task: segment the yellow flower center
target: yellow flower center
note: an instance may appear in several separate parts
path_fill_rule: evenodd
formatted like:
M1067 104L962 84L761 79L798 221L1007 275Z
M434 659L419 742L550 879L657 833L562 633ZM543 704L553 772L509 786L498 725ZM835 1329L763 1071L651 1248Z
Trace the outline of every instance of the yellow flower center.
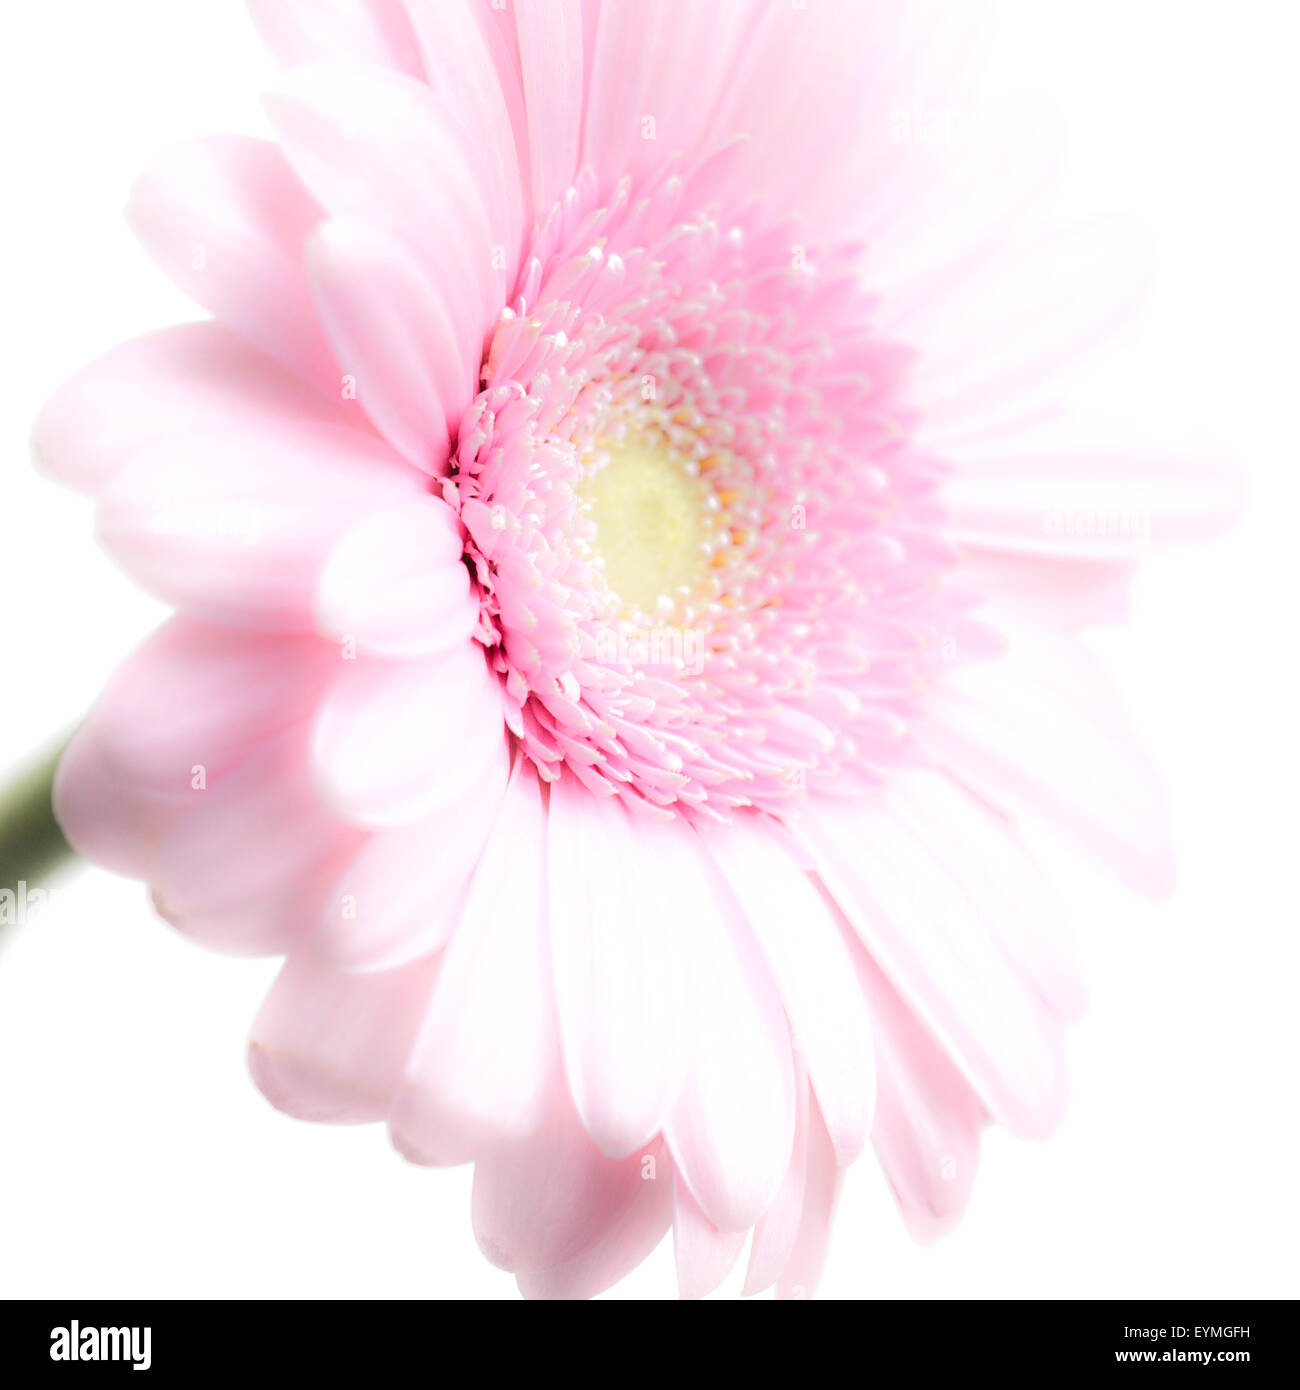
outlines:
M582 483L578 492L595 527L595 550L603 562L606 582L626 613L664 614L696 593L708 574L716 541L719 503L711 487L701 478L698 464L656 432L630 432L624 439L599 446L590 475Z

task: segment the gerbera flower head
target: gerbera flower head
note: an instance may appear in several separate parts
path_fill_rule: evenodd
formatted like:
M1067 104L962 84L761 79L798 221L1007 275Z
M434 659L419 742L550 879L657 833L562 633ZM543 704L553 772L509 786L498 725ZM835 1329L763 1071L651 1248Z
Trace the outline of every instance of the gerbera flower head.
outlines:
M908 1223L928 1238L965 1206L984 1122L1044 1134L1063 1107L1062 1028L1081 998L1059 911L1019 832L1048 821L1150 888L1168 877L1157 794L1073 628L1118 611L1136 551L1152 534L1194 534L1214 523L1228 494L1215 471L1185 460L1083 448L1036 405L1042 381L1111 318L1128 285L1114 272L1082 288L1083 262L1113 249L1095 233L1028 238L988 192L1033 189L1039 146L1026 140L1019 176L913 140L917 103L959 101L968 31L916 2L613 0L257 0L253 18L288 70L267 102L276 141L229 137L185 147L137 187L130 214L147 247L215 317L117 348L68 384L38 422L37 451L54 475L99 495L100 533L117 559L179 610L119 671L64 760L56 803L69 837L93 859L148 880L160 914L213 946L289 957L252 1031L251 1070L271 1102L304 1119L388 1122L396 1147L418 1163L476 1162L473 1220L482 1249L536 1294L597 1293L641 1259L672 1224L683 1293L715 1288L752 1237L746 1288L806 1293L817 1281L840 1172L873 1140Z

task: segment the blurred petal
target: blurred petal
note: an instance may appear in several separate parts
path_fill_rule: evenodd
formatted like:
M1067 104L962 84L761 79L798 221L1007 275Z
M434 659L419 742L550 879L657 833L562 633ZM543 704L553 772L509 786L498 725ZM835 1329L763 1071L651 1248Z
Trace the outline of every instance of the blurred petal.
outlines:
M473 1194L473 1219L476 1238L486 1257L501 1268L537 1275L573 1264L634 1217L643 1197L661 1190L666 1207L671 1205L671 1167L654 1149L620 1159L606 1158L594 1147L561 1089L541 1126L528 1139L486 1155L476 1164Z
M315 606L321 631L340 639L353 639L359 651L386 656L421 656L465 645L478 621L478 603L471 594L469 576L461 558L463 547L455 514L442 500L429 495L406 499L366 517L346 533L329 554L320 578Z
M686 1070L682 957L690 947L692 924L701 911L716 912L711 894L700 901L691 900L692 879L680 877L676 868L691 852L684 827L635 822L622 805L598 799L571 779L562 779L551 787L549 810L549 917L556 1000L567 1075L579 1115L600 1150L616 1157L634 1151L657 1134L681 1090Z
M291 171L282 152L270 142L243 136L212 136L180 146L136 183L127 211L133 228L160 266L183 290L254 345L335 400L340 398L341 377L314 311L306 279L304 253L306 240L323 215Z
M121 566L154 592L196 617L270 631L311 630L316 586L325 557L339 536L367 509L420 491L420 476L394 458L380 442L351 430L300 424L286 416L273 428L240 421L239 426L182 440L164 437L141 450L104 493L98 517L99 535Z
M436 972L436 961L422 961L398 970L362 976L342 974L306 956L294 955L283 967L252 1026L248 1051L249 1066L258 1088L276 1108L297 1118L330 1123L372 1122L383 1118Z
M89 493L100 492L138 454L159 441L172 440L178 448L191 437L224 428L235 418L273 428L280 419L365 428L357 413L327 399L250 346L221 324L206 322L167 327L114 348L70 378L43 409L33 430L32 444L39 466L60 482Z
M402 0L245 0L265 45L283 65L291 67L319 59L333 58L372 63L420 77L422 66Z
M885 974L949 1051L990 1110L1013 1132L1036 1137L1051 1131L1062 1115L1066 1095L1061 1030L1007 962L945 867L880 807L825 807L811 801L795 829L832 896Z
M980 1134L986 1119L982 1105L942 1047L920 1023L863 950L854 954L859 976L876 1018L880 1082L872 1140L911 1233L917 1240L930 1241L951 1228L964 1211L972 1193L978 1165Z
M678 1176L673 1188L674 1204L673 1233L678 1284L683 1299L699 1299L714 1291L723 1281L736 1263L745 1245L747 1232L720 1232L700 1209Z
M807 1170L809 1116L809 1090L806 1071L796 1057L796 1123L793 1149L788 1170L777 1195L754 1229L751 1251L743 1292L747 1296L759 1292L775 1284L793 1255L802 1218Z
M663 1130L674 1162L702 1211L722 1230L737 1231L751 1227L771 1203L784 1181L793 1146L795 1112L794 1075L786 1022L777 993L743 924L724 915L719 921L702 914L697 918L691 951L686 959L691 1063L686 1085ZM689 880L684 892L700 891Z
M317 303L345 375L355 380L357 396L376 427L402 455L426 473L437 474L447 471L449 439L477 386L479 354L473 339L457 333L446 298L434 289L394 237L356 221L337 220L326 224L315 236L309 249L309 268Z
M831 1224L839 1192L841 1171L836 1164L834 1150L813 1099L810 1108L803 1208L793 1250L777 1286L778 1299L807 1299L814 1294L820 1282L829 1245Z
M354 218L400 237L433 288L445 297L455 337L471 357L479 356L504 301L504 265L494 264L493 247L506 245L507 227L492 227L490 191L474 165L473 150L429 87L388 70L322 62L293 70L266 99L267 110L295 170L323 207L336 217Z
M361 835L322 812L307 774L305 729L297 728L261 747L210 786L195 784L190 791L192 810L178 818L161 841L150 874L152 899L157 910L173 926L214 948L235 953L274 954L284 951L311 931L339 865L356 852Z
M851 961L833 917L807 875L773 843L774 830L738 816L730 825L708 827L702 836L711 855L721 869L761 949L782 996L796 1051L801 1055L843 1163L851 1163L861 1152L871 1125L875 1085L871 1026L865 1000L853 976Z
M532 766L520 759L482 851L445 956L430 1009L423 1022L390 1114L390 1128L396 1148L415 1161L445 1164L469 1160L497 1143L525 1139L542 1122L550 1093L558 1082L558 1051L545 945L545 913L540 910L545 876L546 825L540 785Z
M357 660L345 663L320 704L312 753L316 774L325 801L340 817L367 826L400 825L455 804L500 765L507 755L498 679L489 669L484 649L476 642L470 641L431 657L408 661Z
M455 930L471 877L496 814L506 783L507 764L504 758L459 799L425 817L370 834L356 856L342 868L326 898L313 948L340 969L362 971L391 968L442 948Z

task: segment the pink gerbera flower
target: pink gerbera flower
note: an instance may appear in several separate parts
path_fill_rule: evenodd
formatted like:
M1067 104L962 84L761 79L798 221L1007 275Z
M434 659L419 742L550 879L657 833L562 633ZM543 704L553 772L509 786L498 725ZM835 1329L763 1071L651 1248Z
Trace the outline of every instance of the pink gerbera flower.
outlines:
M1081 998L1060 915L1019 834L1046 821L1151 890L1169 877L1158 795L1074 629L1120 612L1133 556L1150 535L1196 534L1220 512L1226 488L1200 463L1084 446L1040 400L1051 371L1111 321L1131 282L1097 231L1044 235L1035 208L1040 144L930 145L918 111L967 99L951 9L905 0L458 0L256 0L257 25L289 70L267 104L277 141L220 137L186 147L137 187L130 216L159 262L215 316L119 347L71 381L42 415L35 440L45 468L99 497L100 535L120 563L179 610L120 670L62 762L56 808L72 842L103 865L148 880L160 914L210 946L289 957L252 1031L250 1068L271 1102L303 1119L388 1122L397 1149L422 1164L476 1163L473 1216L481 1248L530 1294L591 1295L633 1267L672 1224L682 1293L712 1290L751 1241L746 1289L801 1293L817 1281L840 1173L872 1140L909 1224L922 1237L944 1229L967 1201L985 1121L1041 1136L1060 1119L1065 1090L1061 1032Z

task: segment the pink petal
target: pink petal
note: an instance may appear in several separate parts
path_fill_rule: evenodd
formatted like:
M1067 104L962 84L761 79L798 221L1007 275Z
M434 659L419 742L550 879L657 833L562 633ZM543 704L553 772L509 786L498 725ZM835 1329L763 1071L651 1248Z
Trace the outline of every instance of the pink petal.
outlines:
M988 802L1022 821L1049 820L1141 891L1159 895L1171 890L1174 873L1163 793L1147 757L1128 728L1107 680L1069 642L1019 637L1011 653L996 662L974 664L951 673L944 686L932 694L924 740L938 761ZM1053 674L1053 670L1070 673L1068 684Z
M394 1146L414 1161L444 1164L467 1161L496 1143L524 1140L543 1120L548 1099L558 1078L558 1052L542 911L545 870L546 821L538 777L531 764L520 758L481 855L442 966L432 1004L422 1024L389 1116Z
M842 1170L837 1165L829 1135L822 1123L814 1099L810 1108L803 1210L793 1251L778 1283L777 1296L781 1299L803 1299L811 1297L820 1282L828 1248L833 1215L838 1196Z
M753 106L731 101L738 75L750 71L745 62L759 49L774 54L781 37L771 15L760 12L746 0L717 0L707 5L683 5L674 0L642 0L635 7L613 4L591 8L585 45L588 79L583 139L583 162L594 170L602 188L612 188L622 176L645 177L675 155L701 156L752 130ZM787 191L800 172L793 164L776 163L757 176L751 167L744 196L753 196L756 189ZM799 75L788 61L762 74L762 102L773 105L773 87L793 88ZM757 78L751 93L758 98Z
M793 1255L802 1218L807 1166L810 1097L806 1071L796 1056L796 1122L793 1149L788 1170L776 1197L755 1227L743 1293L747 1296L761 1291L775 1284Z
M523 236L532 215L526 192L529 179L529 139L517 55L494 20L501 14L485 7L424 3L413 7L411 17L431 85L459 128L484 179L496 226L504 227L508 284L513 285L523 251Z
M674 1204L673 1229L677 1277L681 1298L700 1299L712 1292L723 1282L737 1261L744 1247L748 1232L721 1232L704 1215L679 1177L674 1178L673 1196Z
M323 958L344 970L388 969L442 948L456 927L469 882L498 809L507 778L504 758L458 801L416 822L372 833L354 859L342 869L325 900L313 947Z
M570 1264L592 1249L631 1216L649 1188L661 1190L665 1204L670 1203L671 1168L657 1148L616 1160L604 1157L589 1139L561 1086L543 1124L526 1140L483 1156L475 1167L472 1207L475 1235L485 1256L499 1267L514 1271L545 1271Z
M685 958L691 1063L685 1087L663 1130L674 1162L699 1206L721 1230L736 1231L750 1228L770 1205L784 1181L793 1145L795 1112L794 1075L786 1020L776 990L744 925L729 914L718 918L698 911L693 924L690 949ZM678 884L685 903L708 890L693 878Z
M523 1296L530 1299L585 1299L597 1296L641 1264L653 1252L672 1222L672 1190L666 1176L655 1180L642 1180L629 1202L610 1219L597 1237L578 1254L549 1267L520 1270L516 1281Z
M891 813L948 866L976 908L985 927L1002 948L1009 963L1037 989L1044 1002L1066 1019L1078 1018L1085 1004L1080 965L1059 899L1010 826L948 777L932 770L897 774L885 793Z
M864 950L855 953L855 965L877 1021L879 1093L872 1139L911 1233L917 1240L931 1241L952 1227L964 1211L973 1190L978 1163L981 1131L985 1122L983 1107L942 1047L918 1021Z
M278 147L250 136L209 136L176 148L160 165L137 181L127 211L133 229L163 270L187 293L251 343L335 400L340 399L340 375L316 316L305 277L304 244L322 214L295 177Z
M319 59L337 58L349 61L371 63L419 77L424 72L413 37L406 7L401 0L247 0L251 15L265 45L282 64L291 67Z
M580 0L516 0L514 11L530 142L534 205L540 212L552 207L572 184L577 171L583 100L583 38Z
M338 537L366 510L421 491L420 475L394 458L380 442L352 430L304 424L285 417L275 425L240 421L237 427L181 440L165 438L143 449L116 477L102 498L98 521L99 535L120 564L155 593L200 618L266 630L307 630L312 626L316 582L326 554Z
M146 878L160 842L180 812L176 804L130 787L123 779L92 723L85 724L75 733L56 768L52 796L54 814L71 847L81 856L117 873L136 878Z
M870 220L861 232L867 244L875 282L889 286L887 314L904 310L940 296L967 276L978 275L1005 250L1010 228L1040 227L1037 215L1053 192L1062 161L1066 141L1059 114L1048 95L993 89L980 92L978 107L937 107L914 86L920 102L899 101L890 112L890 149L881 153L881 166L889 170L888 186L871 199ZM953 210L960 209L960 227L954 227Z
M293 70L266 99L268 113L298 174L320 203L334 216L357 219L399 236L434 290L445 296L455 336L469 356L480 356L505 298L504 265L494 263L493 248L507 245L508 228L491 225L491 193L473 162L472 148L429 87L388 70L357 65L321 63Z
M192 808L176 820L159 845L151 871L151 895L157 911L172 925L214 948L235 953L276 954L287 949L312 929L339 865L356 852L361 835L322 813L306 775L305 730L299 727L261 747L209 787L196 786L190 793Z
M669 118L669 110L656 107L652 85L656 56L665 44L663 35L670 18L665 0L648 0L634 9L624 5L601 5L595 19L591 53L585 59L589 73L582 158L598 173L602 187L612 187L619 178L643 164L659 149L658 143L644 140L646 118L654 119L656 136L658 120Z
M891 123L895 113L934 102L934 92L944 92L944 100L958 106L966 93L956 78L972 67L968 56L981 21L980 6L953 7L942 0L821 0L813 5L739 6L739 44L722 70L720 100L710 104L714 141L746 135L729 189L733 196L764 196L775 205L798 214L807 228L834 226L845 239L857 235L877 200L888 196L890 184L906 171L916 152L898 143ZM806 152L815 147L819 157L810 161Z
M39 466L60 482L88 493L98 493L137 453L166 438L180 445L193 436L226 427L232 419L273 422L280 418L366 428L359 414L321 396L219 323L203 322L166 328L122 344L89 364L62 386L37 418L31 441Z
M1239 478L1217 460L1194 456L1162 456L1111 449L1107 451L1034 452L1023 449L969 463L944 488L945 501L952 510L951 533L956 541L970 548L1016 555L1118 559L1139 555L1153 542L1199 539L1219 533L1232 521L1240 506Z
M980 601L1011 610L1043 626L1071 629L1093 624L1114 624L1126 621L1130 613L1132 582L1138 566L1134 559L1111 560L1083 559L1057 554L1049 556L971 549L963 557L961 570L954 580L961 590Z
M457 517L442 499L427 495L407 499L368 516L351 528L330 552L319 581L316 609L320 630L341 640L352 639L362 653L392 656L421 656L465 645L478 621L478 601L471 596L468 572L461 561L462 545Z
M279 974L254 1023L249 1040L248 1063L257 1087L275 1107L296 1118L329 1123L377 1122L384 1115L434 979L437 960L425 960L398 970L361 976L339 973L306 955L292 956Z
M330 645L314 637L266 636L174 617L149 637L118 668L96 702L89 720L119 776L140 790L189 801L196 770L201 769L209 788L259 743L308 718L339 657Z
M343 818L368 826L398 825L416 820L455 804L505 763L508 754L498 678L489 670L485 651L476 641L471 641L429 658L394 662L363 658L344 664L322 701L317 718L312 757L323 799Z
M1058 1123L1065 1102L1065 1079L1060 1027L1021 982L944 866L879 806L824 805L810 799L805 815L795 828L830 893L886 975L951 1054L987 1106L1013 1133L1041 1137Z
M1014 401L1024 401L1059 380L1061 369L1099 345L1136 307L1149 280L1149 255L1130 226L1117 222L1082 224L1050 233L1036 231L1004 246L999 257L951 286L939 285L929 299L913 311L888 318L889 331L927 346L916 373L915 397L931 422L949 429L985 416L991 403L1003 414Z
M684 826L637 821L618 801L597 799L574 778L563 777L551 787L548 819L550 936L557 1010L566 1071L579 1116L600 1150L615 1157L634 1151L657 1134L682 1088L686 1065L682 965L696 915L716 911L710 894L698 900L698 874L679 874L693 853Z
M309 245L308 263L315 296L343 373L354 380L357 396L377 428L401 454L427 474L446 472L450 435L478 387L479 354L472 338L457 334L445 296L436 291L395 237L356 220L325 223Z
M176 821L196 813L195 778L211 789L256 747L307 716L335 659L329 647L313 638L273 639L174 618L147 639L115 672L61 762L55 786L55 809L66 834L81 854L117 871L147 878L160 843Z
M871 1025L866 1003L853 977L852 964L834 919L807 874L784 852L774 825L765 829L752 817L738 817L730 824L707 827L703 832L704 844L724 875L760 947L782 997L796 1053L802 1057L843 1164L852 1163L862 1151L870 1128L875 1086Z

